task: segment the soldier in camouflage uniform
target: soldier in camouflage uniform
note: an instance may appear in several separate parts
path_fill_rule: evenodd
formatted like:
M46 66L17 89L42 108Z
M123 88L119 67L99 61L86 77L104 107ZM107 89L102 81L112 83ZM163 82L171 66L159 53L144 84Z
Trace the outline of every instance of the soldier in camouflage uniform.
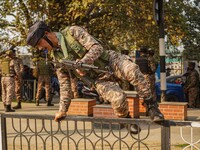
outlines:
M112 70L114 78L117 78L128 81L135 86L138 93L140 97L143 97L148 107L150 116L152 120L157 121L163 120L164 118L163 114L159 110L156 104L152 99L151 92L149 86L145 81L143 75L140 71L138 65L132 62L131 58L127 55L123 55L112 50L105 51L100 43L96 40L87 32L83 28L76 26L72 26L68 27L60 32L51 32L44 22L41 21L34 24L29 30L27 38L27 44L37 48L41 50L45 48L52 52L52 54L55 60L61 60L63 59L74 60L78 63L93 64L104 70L107 66L111 70ZM126 100L126 95L119 85L116 81L110 79L111 74L107 73L100 73L92 71L88 72L81 69L75 69L79 76L89 77L94 80L93 84L96 90L101 97L105 100L111 102L112 108L114 109L114 113L119 117L125 117L129 118L128 106L128 102ZM71 101L71 92L69 76L70 72L66 70L63 66L58 66L57 73L60 84L60 107L58 112L55 117L55 121L59 121L65 116Z
M17 102L17 105L12 108L14 109L21 109L22 93L21 94L22 81L23 65L22 59L18 57L16 57L16 52L15 50L11 50L13 51L13 57L15 61L20 69L20 73L19 71L18 75L15 76L15 94Z
M156 79L155 74L157 69L158 63L158 61L157 63L154 57L154 50L150 49L149 48L148 57L149 64L150 70L151 70L149 74L150 82L150 86L153 97L156 102L157 97L156 94L156 90L155 85Z
M198 103L199 99L199 74L195 68L195 63L193 62L189 62L188 64L188 68L187 75L188 73L184 87L184 91L187 95L188 93L188 105L190 108L194 108L198 106L199 102Z
M6 55L6 56L1 59L1 73L2 79L1 83L2 89L2 100L5 108L5 112L12 112L16 111L11 108L11 104L15 94L15 78L16 74L18 76L20 72L20 69L18 65L17 64L16 60L14 59L12 50L7 50Z
M154 51L151 49L149 49L145 47L144 47L140 49L140 58L144 59L145 61L142 61L143 64L141 66L139 62L138 64L141 69L141 70L145 70L141 72L143 73L146 80L150 87L152 95L153 95L153 100L156 101L156 96L155 83L156 77L155 79L155 74L157 67L158 63L156 62L154 56L153 58L154 54ZM140 67L144 67L147 69L142 68ZM144 63L146 60L146 64L144 64ZM137 60L136 58L136 62L137 64Z
M53 70L52 65L48 62L50 61L46 61L46 59L43 53L42 55L41 53L40 58L37 62L36 67L37 76L38 80L37 85L36 104L36 106L39 106L39 101L41 98L41 97L43 86L45 87L45 99L47 102L47 106L53 106L55 105L50 102L52 102L51 89L51 75Z

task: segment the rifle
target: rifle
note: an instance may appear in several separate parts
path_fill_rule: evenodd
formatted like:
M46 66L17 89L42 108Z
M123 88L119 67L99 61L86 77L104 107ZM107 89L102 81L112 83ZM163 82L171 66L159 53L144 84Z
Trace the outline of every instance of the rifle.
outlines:
M98 67L98 66L86 64L84 63L77 63L76 61L64 60L60 60L62 61L57 62L59 61L51 61L56 64L60 64L68 69L73 69L71 70L77 69L92 70L97 71L95 72L106 73L112 74L111 72L107 70L103 70Z
M96 72L103 73L107 73L111 75L114 74L111 71L99 69L100 68L94 65L92 65L81 63L77 63L76 61L64 60L60 60L62 61L57 62L59 61L50 61L52 62L59 65L63 66L65 68L73 70L73 73L83 81L87 86L92 87L93 87L94 83L93 79L91 79L85 76L81 76L74 70L77 69L83 69L88 71L90 70L94 70Z

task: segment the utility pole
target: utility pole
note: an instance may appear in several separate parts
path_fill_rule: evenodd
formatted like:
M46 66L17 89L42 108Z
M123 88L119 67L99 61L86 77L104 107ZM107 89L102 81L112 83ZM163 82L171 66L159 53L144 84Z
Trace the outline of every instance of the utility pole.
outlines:
M153 9L154 7L154 17L158 25L159 29L159 47L160 63L160 70L161 92L161 102L165 102L166 100L166 73L165 66L166 68L165 59L165 43L164 39L165 35L164 30L164 15L163 4L163 0L154 0Z

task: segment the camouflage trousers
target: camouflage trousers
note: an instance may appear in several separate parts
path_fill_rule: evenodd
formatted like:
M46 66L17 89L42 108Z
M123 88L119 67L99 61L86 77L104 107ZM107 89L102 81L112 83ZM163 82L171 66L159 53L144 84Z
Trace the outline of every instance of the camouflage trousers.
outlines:
M40 75L38 78L38 82L37 86L38 84L37 88L36 101L40 100L42 92L43 86L45 87L45 95L46 101L52 100L51 99L51 77L49 76L44 75Z
M199 98L199 88L197 87L195 88L190 88L188 92L188 95L189 101L188 103L189 107L193 108L198 106L197 105Z
M72 98L78 98L79 96L78 89L77 85L78 85L77 81L78 83L78 79L75 77L71 78L70 79L72 92Z
M128 103L126 99L126 95L122 89L120 87L118 83L110 81L104 81L98 80L95 84L96 90L101 97L102 97L104 101L106 101L110 102L116 116L117 115L119 117L126 117L128 114Z
M134 86L139 96L143 98L148 98L152 97L151 90L149 85L145 79L143 74L141 72L138 65L133 62L128 56L124 55L122 55L113 51L110 51L110 57L109 62L111 69L113 72L115 77L116 77L123 80L127 81Z
M155 82L156 78L155 80L155 74L149 75L151 74L145 74L144 76L146 80L150 87L152 96L153 96L153 100L156 101L157 97L156 96L156 91Z
M64 71L64 69L60 68L59 67L56 71L57 76L60 84L60 97L59 108L59 112L67 112L71 102L71 98L73 97L72 94L71 85L69 72L68 71Z
M15 77L15 95L17 102L21 102L22 100L22 95L21 91L22 83L22 78L17 77L16 79Z
M7 105L11 105L13 98L14 100L15 92L15 84L14 79L15 81L14 77L2 77L1 81L2 93L2 98L3 104Z
M141 98L148 98L152 97L151 91L149 85L144 78L144 76L139 69L138 65L137 65L130 60L127 56L119 54L115 52L111 51L110 56L110 67L114 74L114 77L127 81L133 85ZM111 104L115 114L119 117L126 117L128 114L128 103L126 99L126 95L124 92L116 82L109 81L105 81L97 80L96 84L95 82L96 89L100 96L105 100L111 102Z

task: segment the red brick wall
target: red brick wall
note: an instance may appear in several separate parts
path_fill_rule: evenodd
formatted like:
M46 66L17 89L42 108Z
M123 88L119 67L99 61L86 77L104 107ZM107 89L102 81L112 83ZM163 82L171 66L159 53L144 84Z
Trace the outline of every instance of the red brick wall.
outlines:
M143 105L142 105L144 101L143 98L139 98L139 109L140 115L146 115L146 107Z
M139 118L140 114L139 113L139 98L135 97L129 97L127 98L129 109L129 113L132 118Z
M163 114L165 118L165 119L174 120L187 120L187 103L175 102L162 102L164 103L160 103L159 106L160 110Z
M97 105L93 107L93 117L102 118L118 118L114 113L114 112L110 104L103 104L101 105Z
M97 105L93 107L93 115L94 117L105 118L117 118L117 117L114 113L113 109L112 109L111 105ZM135 96L128 95L127 98L129 109L130 116L134 118L139 118L139 101L138 97L133 97Z
M77 99L72 99L69 109L67 113L69 115L83 115L88 116L93 114L93 106L96 105L96 100L94 99L89 99L79 98Z

